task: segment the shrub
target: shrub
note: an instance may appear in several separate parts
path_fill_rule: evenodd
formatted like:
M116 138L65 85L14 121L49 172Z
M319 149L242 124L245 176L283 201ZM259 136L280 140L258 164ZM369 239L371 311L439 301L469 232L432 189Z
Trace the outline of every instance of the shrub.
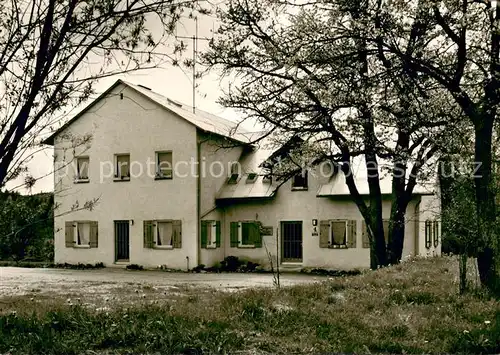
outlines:
M126 266L126 269L129 270L142 270L144 269L142 265L134 264L130 264Z
M221 260L221 270L223 271L232 272L236 272L242 264L242 262L238 257L234 256L226 256L222 262Z

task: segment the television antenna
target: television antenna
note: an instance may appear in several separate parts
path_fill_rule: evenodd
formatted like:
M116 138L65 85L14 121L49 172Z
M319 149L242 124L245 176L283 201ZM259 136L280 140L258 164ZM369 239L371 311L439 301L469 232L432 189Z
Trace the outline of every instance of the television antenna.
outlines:
M204 40L209 41L212 39L205 37L198 37L198 20L197 16L194 17L195 25L195 34L191 36L176 36L177 39L191 39L192 41L193 52L192 53L192 69L193 73L192 78L192 107L193 113L196 113L196 72L197 52L198 40Z

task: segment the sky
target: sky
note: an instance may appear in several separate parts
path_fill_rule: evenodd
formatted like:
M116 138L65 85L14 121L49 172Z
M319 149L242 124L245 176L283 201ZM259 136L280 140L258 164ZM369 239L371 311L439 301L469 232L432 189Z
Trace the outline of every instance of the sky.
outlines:
M188 105L192 105L192 71L188 69L167 65L162 68L141 71L124 75L117 75L99 80L95 87L96 94L94 98L104 91L118 79L122 79L129 82L146 86L154 91L172 99ZM48 146L43 151L36 154L27 165L29 174L38 179L32 190L28 190L23 187L24 175L6 184L6 189L13 189L24 194L53 191L53 177L51 173L53 166L53 152L52 147ZM223 85L218 74L214 72L197 79L196 102L196 107L222 117L236 121L240 119L234 111L222 107L215 102L222 93ZM211 38L213 30L216 29L216 18L208 16L198 18L198 37ZM195 23L193 19L183 18L177 28L177 36L190 36L195 35ZM184 39L188 47L185 56L192 59L192 39ZM205 50L209 42L205 40L198 40L198 52ZM75 114L88 105L93 100L91 98L64 120L69 120Z

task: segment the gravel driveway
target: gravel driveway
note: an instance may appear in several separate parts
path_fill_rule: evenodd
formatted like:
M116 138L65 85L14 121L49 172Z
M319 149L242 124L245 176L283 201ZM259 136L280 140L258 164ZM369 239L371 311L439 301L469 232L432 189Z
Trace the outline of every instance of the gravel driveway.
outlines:
M68 302L79 302L100 307L104 304L109 303L117 304L134 303L138 300L147 300L153 303L167 299L197 295L203 292L214 292L218 291L231 292L249 288L273 286L273 274L241 273L179 273L159 271L133 271L111 268L88 270L77 270L34 268L0 267L0 303L10 303L21 298L35 302L43 300L47 302L57 299L63 299ZM325 277L303 274L281 274L281 285L286 286L311 283L322 281Z

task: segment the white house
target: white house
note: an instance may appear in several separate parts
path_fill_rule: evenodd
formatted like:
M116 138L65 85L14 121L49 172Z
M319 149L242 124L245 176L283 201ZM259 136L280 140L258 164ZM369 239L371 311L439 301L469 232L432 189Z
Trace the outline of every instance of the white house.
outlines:
M328 176L311 171L304 177L297 177L283 184L267 179L262 172L262 164L274 152L249 145L251 134L235 127L234 123L199 110L193 113L191 109L158 94L145 87L118 80L102 95L44 142L54 146L56 216L55 221L55 263L103 263L108 266L127 264L139 264L149 268L161 265L178 269L189 269L201 264L209 266L231 255L249 259L262 264L268 264L268 252L278 256L280 264L343 269L369 267L369 251L367 237L361 215L349 196L343 175L339 173ZM404 255L440 255L441 245L439 225L435 220L439 213L439 200L434 192L418 187L407 211ZM388 219L390 211L390 184L383 183L384 202L383 215ZM367 195L367 186L360 185L361 192Z

